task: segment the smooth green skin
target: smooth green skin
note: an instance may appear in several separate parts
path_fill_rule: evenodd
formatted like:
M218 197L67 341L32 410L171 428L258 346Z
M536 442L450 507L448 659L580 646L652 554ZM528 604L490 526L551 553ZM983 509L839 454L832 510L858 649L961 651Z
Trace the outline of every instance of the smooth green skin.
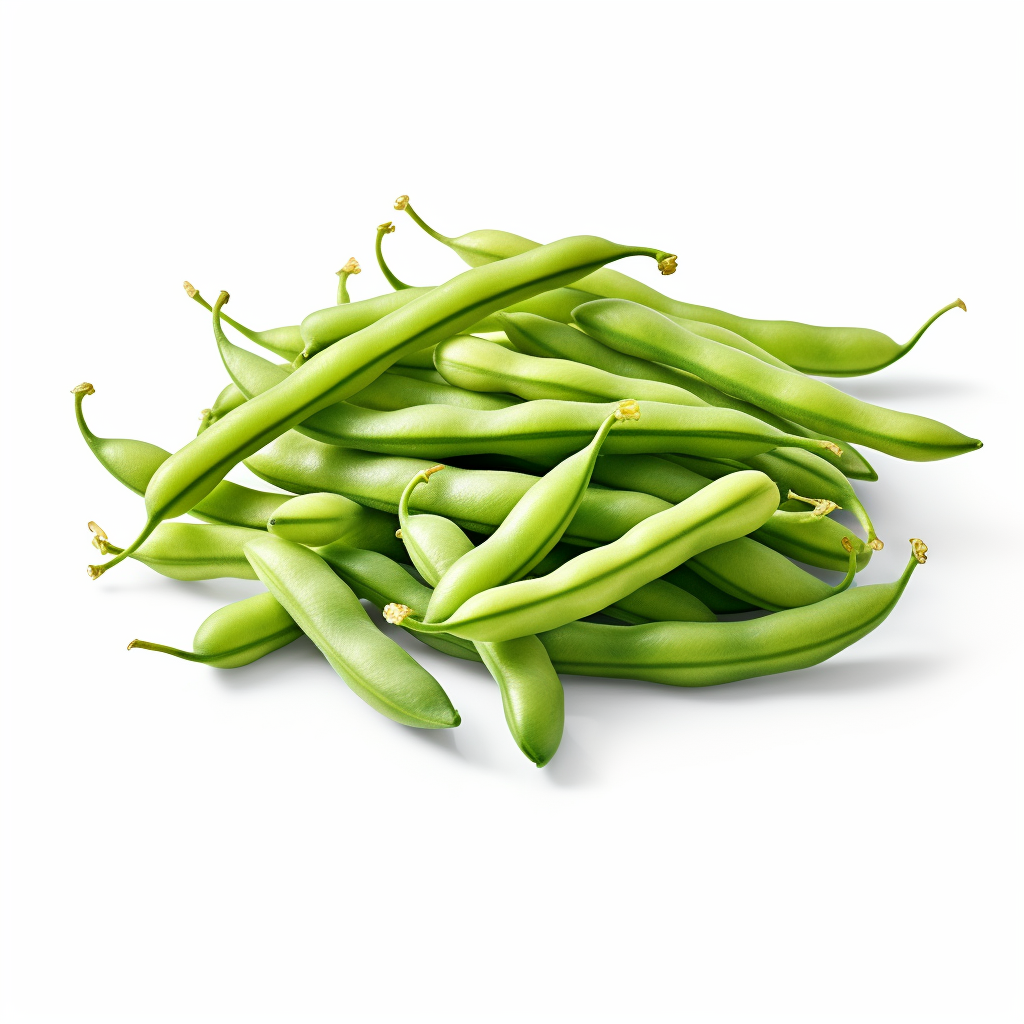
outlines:
M618 375L585 364L557 358L542 358L507 349L490 342L470 336L460 336L441 343L434 349L434 366L448 383L470 391L510 393L526 400L562 400L588 403L617 400L625 396L635 399L695 407L708 407L703 400L673 385Z
M159 447L139 440L119 438L100 438L93 434L86 423L82 406L83 399L90 391L75 390L76 418L82 435L101 465L120 482L139 495L143 495L150 479L157 469L172 454ZM259 529L265 528L266 521L287 498L283 495L260 491L223 480L215 489L188 512L195 517L211 523Z
M716 621L714 613L701 601L687 591L662 579L658 579L644 585L615 603L601 610L601 614L632 624L650 621ZM565 544L558 544L530 571L533 576L542 576L562 566L579 554L580 550Z
M846 572L848 557L841 544L843 537L848 537L857 550L859 570L867 566L872 551L845 526L824 516L803 516L777 511L752 535L754 539L788 556L817 567ZM708 485L712 478L695 472L670 456L603 456L599 461L592 480L602 485L646 492L674 505ZM760 470L779 484L772 464L760 465L758 459L748 460L747 468ZM830 468L820 460L808 456L808 461ZM785 500L786 494L780 485L780 501ZM831 497L814 492L814 497ZM714 478L725 475L719 472Z
M780 415L910 461L934 461L981 448L981 442L935 420L870 404L848 395L823 382L770 367L749 355L697 336L662 315L636 303L613 299L604 299L579 307L574 314L580 327L606 345L631 354L661 361L695 372L715 386Z
M453 387L447 384L420 380L399 373L409 368L397 364L348 400L351 404L370 409L389 410L424 404L445 404L477 409L499 409L518 404L519 400L512 396L484 394ZM284 368L229 342L215 317L214 333L222 361L233 383L229 385L239 396L239 404L276 386L290 375L292 368Z
M293 360L302 352L304 345L299 326L287 326L260 332L253 331L245 327L226 314L222 314L222 318L246 338L289 361ZM191 298L208 311L212 312L213 307L204 299L198 291L189 292Z
M523 353L548 359L557 358L595 367L625 378L654 382L676 388L682 393L674 399L679 404L690 404L686 396L691 394L707 404L720 408L730 408L748 414L788 433L832 441L839 445L843 453L839 458L827 449L816 453L819 457L835 464L850 478L877 481L877 474L861 454L845 442L810 430L802 424L776 416L750 403L731 397L693 374L670 366L622 353L601 343L578 329L536 317L499 315L507 335ZM673 400L666 397L657 400Z
M468 599L482 591L515 581L525 575L560 541L586 495L594 465L613 428L616 433L626 433L637 425L637 420L618 420L614 410L605 416L587 446L563 461L533 484L519 500L497 528L483 543L462 555L438 581L424 619L429 623L449 618ZM418 474L406 489L400 511L407 506L412 490L425 478Z
M662 262L668 254L644 248L621 246L593 236L580 236L559 241L502 263L469 270L360 331L344 346L333 345L270 390L253 398L207 429L159 467L146 491L147 521L142 531L124 552L105 564L88 568L94 579L128 555L164 520L182 514L205 497L232 467L314 413L361 390L407 352L423 348L465 329L494 311L569 282L610 261L633 255L647 255ZM223 292L214 307L217 312L228 296ZM355 303L333 309L348 310Z
M868 585L831 596L815 604L748 621L716 623L658 622L640 626L619 626L574 622L539 635L558 672L642 680L680 686L711 685L817 665L857 641L881 624L898 602L918 561L911 559L900 579L892 583ZM359 552L359 560L373 563L361 566L358 574L370 583L359 595L382 607L389 600L368 581L386 578L390 598L411 607L426 606L430 592L399 567L381 557ZM421 642L452 656L475 661L480 659L472 642L447 634L414 633ZM349 577L350 584L359 592L358 580ZM337 569L345 577L348 566Z
M475 644L476 652L498 685L507 724L518 746L528 758L541 767L550 761L559 746L564 726L564 693L559 679L540 641L535 637L523 637L514 640L496 643L479 642ZM404 490L399 512L403 539L417 569L428 583L434 587L474 549L472 542L457 525L442 517L427 515L409 515L408 498L417 483L430 481L426 473L417 475Z
M266 524L268 532L300 544L316 547L347 539L350 544L357 538L365 541L369 532L379 523L379 542L373 545L374 550L385 550L394 556L401 552L401 545L396 542L384 544L387 539L395 541L391 517L333 493L322 492L302 495L289 499L277 508Z
M244 544L254 537L265 535L264 531L225 525L164 522L130 556L162 575L182 581L196 581L221 578L256 579L257 577L244 553ZM111 551L120 552L114 545L109 545Z
M918 563L913 557L900 578L893 583L868 585L838 594L818 603L751 620L711 624L662 622L630 627L605 627L588 623L575 623L540 636L558 671L589 675L632 678L678 686L707 686L809 667L823 662L874 630L893 610Z
M364 451L440 459L448 457L489 453L515 455L562 456L580 448L591 437L609 411L608 404L538 399L495 411L430 405L383 412L340 403L298 424L297 431L323 442ZM708 457L743 458L785 446L815 449L826 443L786 434L756 419L728 409L696 408L646 401L632 430L613 433L605 447L610 454L688 453Z
M900 345L883 333L866 328L822 327L789 321L748 319L710 307L677 301L622 273L605 268L577 281L578 288L602 297L627 299L672 316L724 328L748 340L796 370L818 376L856 376L875 372L895 362L910 351L934 320L954 306L965 308L960 300L945 307L929 319L907 344ZM409 205L404 210L429 234L451 248L472 267L522 254L539 243L511 233L488 229L471 232L456 238L443 236L425 224Z
M265 534L253 536L245 546L245 553L259 578L307 636L314 642L348 686L371 707L400 724L421 728L451 728L460 724L460 718L440 684L398 645L381 633L369 618L355 594L317 553L285 539Z
M229 383L218 395L211 407L202 411L200 427L196 433L202 433L209 425L222 417L245 401L246 397L234 383Z
M765 475L751 471L722 478L678 505L645 520L613 543L585 552L548 575L486 590L470 598L443 622L426 623L407 617L409 628L437 632L450 632L465 639L495 641L542 632L597 612L686 561L694 555L744 536L762 524L776 510L776 487Z
M304 346L299 350L306 361L338 341L358 333L399 309L431 292L432 288L410 288L356 302L328 307L314 312L305 317L298 328Z
M195 635L192 652L141 640L132 640L127 649L146 649L223 669L245 666L290 643L302 635L302 631L273 595L266 592L230 604L212 613L200 626Z
M706 606L716 615L736 614L758 609L758 605L740 599L719 589L699 575L689 565L683 565L662 577L665 581L690 594Z
M403 489L414 475L434 465L422 460L378 455L322 444L292 431L247 460L246 465L263 480L293 492L332 491L374 508L396 513ZM416 492L416 510L442 515L469 531L492 534L537 478L526 474L500 471L463 470L450 466L435 478L431 487ZM804 595L817 593L813 600L826 596L831 589L784 557L752 540L748 542L753 552L750 569L740 549L730 559L715 558L712 584L741 602L773 610L800 604ZM647 493L589 488L564 538L583 547L603 544L616 539L643 520L672 506ZM698 570L708 556L706 552L692 559L691 568Z

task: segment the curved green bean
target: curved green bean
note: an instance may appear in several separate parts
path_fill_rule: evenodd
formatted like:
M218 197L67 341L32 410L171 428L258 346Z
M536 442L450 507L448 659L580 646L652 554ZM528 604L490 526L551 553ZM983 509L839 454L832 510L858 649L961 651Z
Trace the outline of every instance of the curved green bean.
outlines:
M877 480L877 474L861 454L846 443L808 429L805 425L774 415L753 404L731 397L693 374L670 366L622 353L601 343L580 330L537 317L498 314L509 337L523 353L548 359L557 358L595 367L620 376L671 385L686 394L692 394L708 405L742 411L788 433L832 441L842 448L842 455L837 458L827 449L818 452L819 457L835 463L848 477L865 480ZM686 399L679 395L680 404L686 404Z
M116 479L137 494L142 496L156 469L172 454L161 448L143 441L121 438L100 438L93 434L86 422L82 406L83 398L96 392L91 384L84 383L74 387L76 417L81 434L100 463ZM207 522L264 530L268 518L286 500L287 496L260 491L224 480L188 513Z
M932 461L979 449L983 443L939 422L919 415L890 410L858 400L820 381L781 370L763 363L749 355L699 337L660 314L637 303L605 298L577 308L574 314L579 326L605 344L631 354L670 363L697 373L712 384L778 414L907 460Z
M315 552L292 542L266 534L254 534L245 545L245 553L259 578L307 636L314 642L348 686L373 709L401 724L421 728L450 728L458 725L462 719L437 681L410 656L374 626L354 593Z
M304 345L298 326L289 326L258 332L246 328L226 314L222 314L223 319L248 339L281 357L291 361L301 353ZM187 295L210 313L213 308L189 282L185 281L183 285Z
M696 305L675 300L620 272L605 268L577 281L577 287L596 296L634 301L664 314L726 329L748 340L794 369L819 376L855 376L875 372L895 362L910 351L932 323L946 312L957 307L966 310L964 303L959 299L934 313L907 343L900 345L881 332L863 328L821 327L789 321L748 319L706 306ZM470 266L477 266L523 253L540 244L520 236L496 230L473 231L456 239L441 235L424 222L408 203L408 196L396 200L395 208L405 210L424 231L451 248Z
M350 257L343 267L336 272L338 279L336 298L336 305L348 304L350 300L347 288L347 282L349 277L361 273L361 268L355 257Z
M504 640L541 632L596 612L709 548L734 540L757 528L774 512L777 502L775 485L761 473L750 471L717 480L689 499L641 522L619 539L603 547L586 551L545 577L515 582L485 590L469 598L443 621L415 619L411 608L393 604L384 609L387 620L423 631L451 633L471 640Z
M266 592L230 604L212 613L200 626L195 635L192 652L137 639L128 643L128 650L143 649L159 652L218 668L229 669L247 665L270 653L287 645L302 635L302 631L273 595Z

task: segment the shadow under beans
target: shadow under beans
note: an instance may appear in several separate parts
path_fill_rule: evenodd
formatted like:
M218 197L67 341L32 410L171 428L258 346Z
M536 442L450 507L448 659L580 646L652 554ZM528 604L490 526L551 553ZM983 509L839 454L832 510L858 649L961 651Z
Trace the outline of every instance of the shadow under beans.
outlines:
M947 663L941 658L898 655L889 657L843 661L830 660L809 668L751 678L730 683L705 686L675 686L652 682L577 676L565 676L566 686L574 691L573 700L584 713L601 715L610 690L621 696L635 695L638 691L667 696L671 699L722 702L772 699L791 694L813 694L825 697L874 689L920 684L937 674Z
M976 382L949 378L900 379L870 378L844 378L840 380L829 378L827 382L856 398L868 402L885 405L919 399L966 398L977 398L985 395L986 389Z

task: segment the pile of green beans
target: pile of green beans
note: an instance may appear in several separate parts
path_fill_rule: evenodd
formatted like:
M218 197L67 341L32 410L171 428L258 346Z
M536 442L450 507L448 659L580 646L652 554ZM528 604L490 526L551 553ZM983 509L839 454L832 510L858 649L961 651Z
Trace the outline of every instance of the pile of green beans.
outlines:
M477 231L452 239L430 228L402 195L393 205L471 266L440 286L409 286L386 263L382 241L397 230L390 220L378 226L373 251L392 292L351 300L348 286L362 268L352 257L338 270L333 305L297 316L293 325L256 331L226 315L227 291L210 303L187 281L185 293L211 316L213 345L229 381L201 415L197 435L174 454L140 439L97 437L84 416L91 383L72 389L78 431L103 468L145 501L144 526L123 548L91 521L92 545L109 561L88 567L93 580L128 557L173 580L249 579L266 589L209 615L188 647L135 639L129 645L221 669L239 668L307 636L356 695L378 712L410 728L454 728L462 719L442 685L366 613L364 601L380 609L385 620L439 653L482 663L494 679L512 739L531 762L545 766L560 747L566 705L560 674L606 676L685 686L709 685L817 665L872 631L892 611L928 547L913 537L910 560L892 583L856 587L856 575L884 545L854 481L877 481L875 471L851 442L911 461L935 461L981 448L981 442L936 420L870 405L816 379L873 373L907 354L936 319L962 301L943 307L902 347L878 331L751 319L676 300L607 267L624 256L649 256L664 276L676 272L675 254L582 235L543 245L503 231ZM265 492L224 479L240 463L276 489ZM229 339L224 324L274 356L271 360Z

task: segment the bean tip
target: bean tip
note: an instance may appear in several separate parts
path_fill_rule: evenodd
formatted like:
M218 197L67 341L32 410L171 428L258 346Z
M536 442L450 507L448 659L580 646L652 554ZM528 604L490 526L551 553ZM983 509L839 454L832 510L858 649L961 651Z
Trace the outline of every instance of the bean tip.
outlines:
M912 546L913 557L917 560L918 563L923 564L927 561L927 555L928 547L922 539L918 538L910 538L910 542Z
M186 293L190 298L194 298L198 295L198 291L189 281L185 280L183 286Z
M384 607L383 612L384 617L387 622L394 625L401 625L404 620L412 613L412 609L403 604L397 603L389 603Z
M378 225L377 230L380 234L389 234L395 232L395 225L390 221Z
M87 573L90 579L95 580L99 578L104 572L106 568L102 565L87 565Z
M95 387L90 383L84 382L71 389L71 394L76 394L91 395L95 393Z
M361 273L361 267L355 257L351 257L344 265L341 269L335 273L339 275L344 274L350 274L352 275Z
M133 639L127 646L126 650L131 650L135 648L141 642L137 639Z
M884 547L884 543L878 538L876 537L868 542L868 546L873 550L878 551L882 550Z
M404 211L409 204L410 198L408 195L399 195L394 202L394 209L397 211Z
M963 311L967 311L966 305L962 299L958 298L955 302L955 305L962 309Z
M659 271L663 276L669 276L675 273L677 269L677 255L673 254L665 254L657 263Z

